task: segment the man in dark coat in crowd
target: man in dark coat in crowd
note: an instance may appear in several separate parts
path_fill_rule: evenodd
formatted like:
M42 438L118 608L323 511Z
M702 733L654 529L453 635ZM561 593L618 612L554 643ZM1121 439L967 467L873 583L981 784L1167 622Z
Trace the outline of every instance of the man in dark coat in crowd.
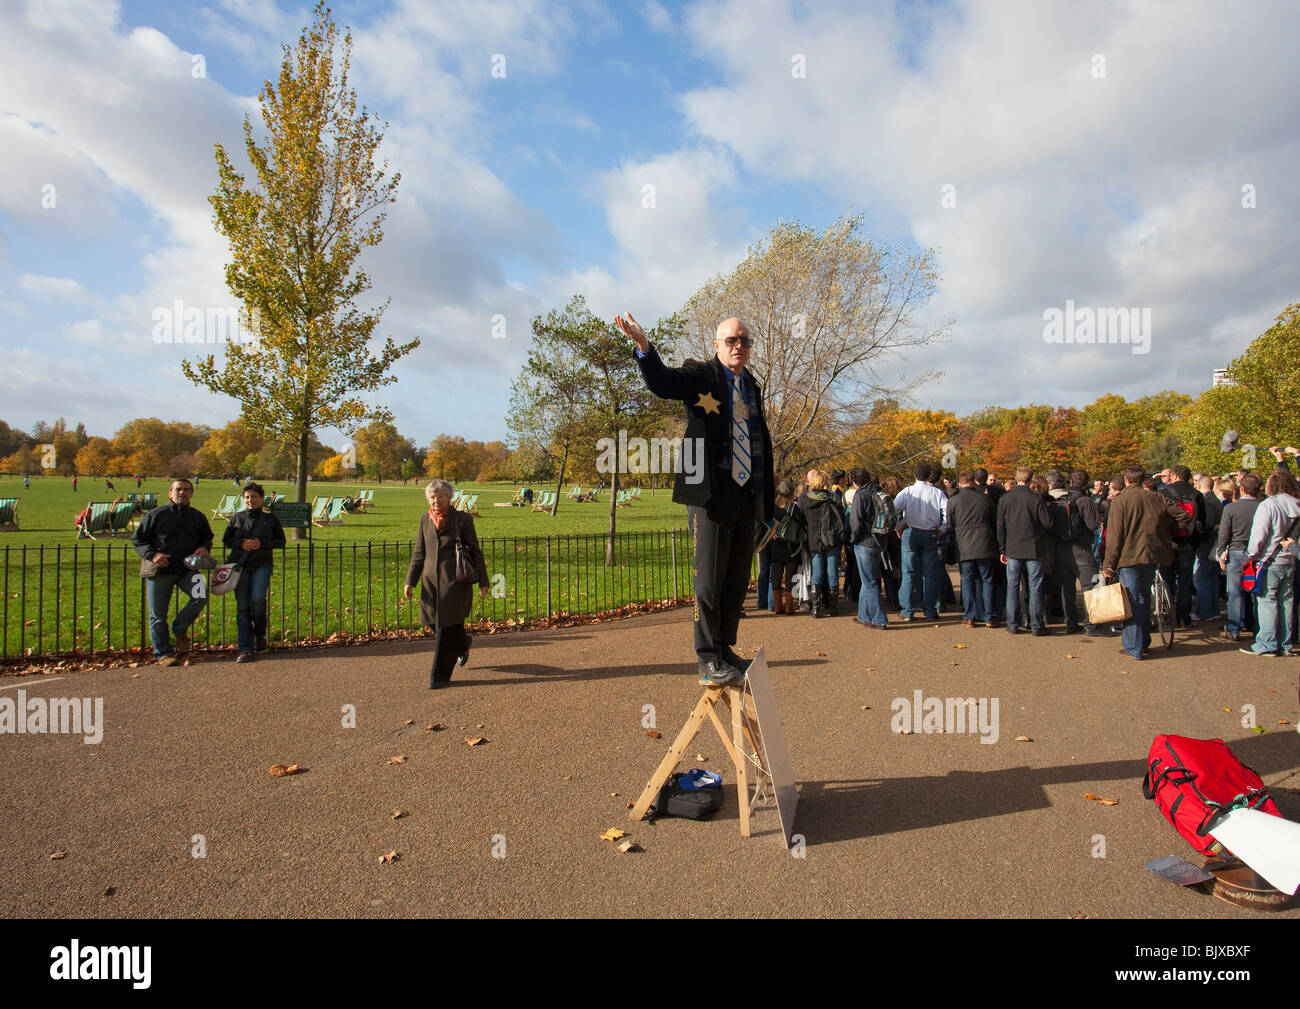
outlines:
M1028 486L1034 471L1026 466L1016 470L1016 485L999 501L997 517L997 534L1001 558L1007 569L1007 629L1011 634L1019 633L1019 588L1022 575L1028 576L1029 620L1032 635L1045 636L1050 633L1046 626L1044 576L1047 536L1052 524L1052 518L1046 500Z

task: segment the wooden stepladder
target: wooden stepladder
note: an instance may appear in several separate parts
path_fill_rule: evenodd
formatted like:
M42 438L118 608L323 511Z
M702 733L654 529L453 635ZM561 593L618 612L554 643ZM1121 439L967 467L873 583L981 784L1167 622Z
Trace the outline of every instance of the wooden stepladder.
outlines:
M687 720L632 809L629 817L635 821L643 819L665 783L688 751L706 720L711 721L728 754L736 773L740 831L743 837L750 837L750 808L767 793L771 775L763 763L764 753L753 699L742 680L740 684L706 687ZM716 706L720 702L730 711L730 737ZM750 794L751 780L756 785L755 794Z

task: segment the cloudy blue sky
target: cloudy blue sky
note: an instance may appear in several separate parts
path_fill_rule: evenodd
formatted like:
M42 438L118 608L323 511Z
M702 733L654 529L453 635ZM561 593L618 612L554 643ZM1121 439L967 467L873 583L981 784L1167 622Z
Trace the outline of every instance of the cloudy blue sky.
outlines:
M335 19L354 31L353 83L368 108L390 123L381 153L404 177L380 247L365 258L378 297L392 299L380 333L423 342L382 395L404 433L424 443L441 431L486 439L504 437L509 384L527 352L530 319L581 293L605 316L628 307L645 321L675 310L712 275L729 270L783 216L821 228L845 213L861 213L872 237L936 250L943 282L918 323L952 322L947 344L914 351L896 363L901 375L941 369L942 378L918 391L918 403L965 412L992 403L1086 403L1108 391L1132 397L1169 387L1195 395L1300 293L1300 132L1298 125L1300 5L1288 2L782 2L766 0L583 2L335 2ZM0 418L21 427L62 414L104 435L142 414L220 425L238 414L234 401L194 389L179 374L186 345L157 345L151 335L156 307L231 305L222 277L227 254L205 198L215 189L214 141L236 149L263 80L278 74L280 48L311 21L310 5L256 1L5 0L0 18ZM1150 350L1044 342L1044 312L1072 300L1077 306L1150 308ZM505 339L491 338L492 316L506 317ZM655 186L655 207L643 207L643 186ZM505 56L505 77L491 75L495 55Z

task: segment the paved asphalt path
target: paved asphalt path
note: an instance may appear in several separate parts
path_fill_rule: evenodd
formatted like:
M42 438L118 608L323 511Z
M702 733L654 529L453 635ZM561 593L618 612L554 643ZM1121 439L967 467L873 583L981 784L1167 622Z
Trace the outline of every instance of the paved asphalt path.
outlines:
M1296 918L1246 911L1153 877L1142 864L1163 855L1198 858L1140 793L1144 759L1155 733L1223 738L1272 785L1285 815L1298 820L1300 778L1296 659L1251 659L1197 631L1141 663L1119 654L1115 638L1009 636L1004 630L964 629L956 615L873 633L847 615L825 620L750 613L741 626L741 647L765 645L800 791L796 830L807 838L802 859L785 850L773 808L758 812L752 839L739 837L734 791L714 822L630 823L627 812L697 698L689 608L594 625L477 637L470 662L447 691L426 690L432 640L285 652L245 665L214 655L171 669L154 666L0 680L0 695L103 697L106 728L98 746L67 736L1 735L4 816L0 821L0 916L843 916ZM891 732L891 701L923 696L999 699L999 739L985 745L978 735ZM735 782L722 747L707 726L691 752ZM609 826L627 830L646 851L622 854L598 835ZM301 764L308 772L276 779L267 770L274 763ZM642 725L644 706L653 704L660 740L649 737ZM1254 704L1262 735L1241 726L1244 704ZM347 705L355 706L355 727L343 726ZM1120 800L1105 807L1084 794Z

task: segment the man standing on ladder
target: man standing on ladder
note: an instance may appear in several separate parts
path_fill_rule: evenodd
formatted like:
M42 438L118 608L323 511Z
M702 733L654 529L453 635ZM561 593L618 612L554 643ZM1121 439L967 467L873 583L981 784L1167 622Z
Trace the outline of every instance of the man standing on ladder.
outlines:
M636 344L635 356L648 389L660 398L682 400L688 420L683 442L693 439L704 448L704 466L698 475L689 476L678 467L672 500L687 506L694 553L695 620L694 635L701 684L720 685L742 681L750 662L734 653L741 610L747 592L754 549L756 522L768 522L774 511L774 482L771 441L762 410L761 389L746 367L753 339L739 318L727 318L718 327L714 344L716 356L707 363L689 359L679 368L666 367L631 314L615 316L616 326Z

